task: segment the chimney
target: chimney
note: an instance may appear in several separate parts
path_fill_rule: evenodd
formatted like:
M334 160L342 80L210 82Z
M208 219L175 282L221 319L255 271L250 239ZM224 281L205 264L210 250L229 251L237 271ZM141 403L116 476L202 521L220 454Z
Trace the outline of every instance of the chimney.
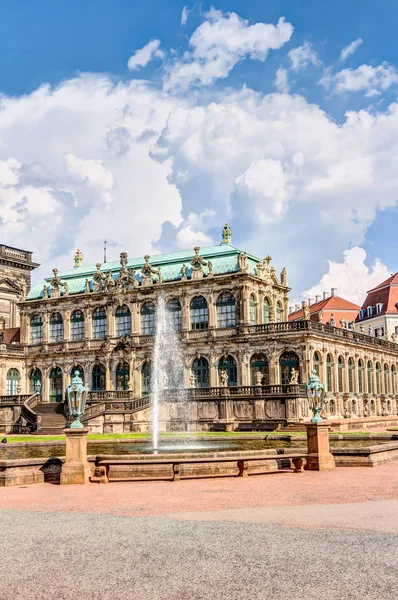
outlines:
M309 297L307 302L309 307L310 305L311 307L312 302L312 299L310 298Z
M321 297L320 295L316 295L315 298L315 303L316 303L320 302L321 298Z
M300 306L301 305L297 304L295 306L295 312L299 310L300 310Z
M288 314L290 315L294 312L294 308L293 306L289 306L289 309Z
M336 293L337 289L338 288L331 288L331 297L334 297Z
M323 294L323 300L326 300L328 296L328 292L324 291Z

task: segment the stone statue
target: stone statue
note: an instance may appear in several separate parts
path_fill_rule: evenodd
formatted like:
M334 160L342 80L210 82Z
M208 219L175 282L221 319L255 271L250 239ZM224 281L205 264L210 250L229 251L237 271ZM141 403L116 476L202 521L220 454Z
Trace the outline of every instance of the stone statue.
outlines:
M297 385L298 384L299 372L294 366L291 371L291 375L290 379L289 384L293 385Z
M66 281L63 285L63 295L65 296L69 295L69 289L68 284Z
M154 274L159 276L159 270L153 268L149 263L150 258L149 254L144 256L145 263L142 268L141 270L142 278L142 285L145 286L152 285L153 281L152 276ZM161 275L160 273L160 277L161 279Z
M107 274L106 279L104 283L104 286L107 292L112 292L110 291L114 290L116 284L115 283L112 272L110 269Z
M208 270L208 277L212 277L214 275L212 262L210 261L207 262Z
M303 319L306 320L310 320L310 310L306 301L304 300L302 303Z
M396 333L392 333L391 335L391 339L393 343L396 343L397 341L397 337L398 337Z
M95 272L93 276L94 286L94 292L99 292L104 291L105 281L106 277L104 273L101 272L101 263L97 263L96 266L97 271Z
M196 384L197 380L196 381L196 376L195 374L191 372L189 376L189 383L191 388L196 388Z
M287 277L287 272L285 267L284 266L281 272L280 278L281 282L281 285L286 287L288 286Z
M158 279L157 283L160 284L162 284L163 280L162 279L162 272L160 267L159 266L158 273Z
M122 252L120 255L120 260L121 268L119 272L119 276L115 282L117 287L126 290L138 287L138 282L135 278L135 269L131 268L127 268L128 260L128 256L126 252Z
M90 280L87 278L85 281L85 293L90 293L91 289L90 291Z
M373 329L371 325L369 323L368 330L368 334L369 336L373 336Z
M228 387L229 379L228 373L225 369L221 369L223 370L220 370L220 377L221 387Z
M183 264L180 273L181 271L181 280L187 280L187 268L185 264Z
M347 326L347 322L344 318L343 316L340 320L340 322L341 328L345 329Z
M263 375L261 371L259 369L255 374L255 385L258 386L262 386Z
M43 297L44 299L48 298L48 289L47 284L44 284L43 289Z
M382 328L377 328L376 331L376 336L377 338L381 338L383 337L382 332Z
M200 249L198 246L194 248L195 255L190 262L192 269L191 278L194 279L199 279L203 278L203 266L207 266L207 262L199 255Z
M51 296L52 298L56 298L60 297L61 291L61 289L65 287L66 284L62 282L60 278L58 276L58 269L54 268L53 271L54 276L53 277L50 282Z
M330 317L329 324L330 326L335 327L336 327L336 323L333 313L332 313Z
M238 269L241 271L246 271L248 270L248 266L247 253L243 253L241 251L238 255Z
M364 324L360 324L360 325L359 329L361 334L365 334L365 326Z

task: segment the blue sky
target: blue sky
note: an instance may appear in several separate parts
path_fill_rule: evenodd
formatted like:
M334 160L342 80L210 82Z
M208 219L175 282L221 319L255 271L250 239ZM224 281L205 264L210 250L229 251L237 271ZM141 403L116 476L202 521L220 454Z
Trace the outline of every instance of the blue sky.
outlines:
M0 239L16 246L29 245L43 265L37 277L44 277L52 267L68 268L76 245L82 246L87 262L97 262L104 237L114 260L123 249L132 256L218 242L220 226L228 218L234 231L234 243L260 256L272 253L277 269L287 266L295 300L336 286L340 294L359 302L368 288L397 268L396 257L398 128L397 118L398 62L395 35L398 10L397 2L299 0L253 0L190 4L174 1L18 1L2 0L0 12Z

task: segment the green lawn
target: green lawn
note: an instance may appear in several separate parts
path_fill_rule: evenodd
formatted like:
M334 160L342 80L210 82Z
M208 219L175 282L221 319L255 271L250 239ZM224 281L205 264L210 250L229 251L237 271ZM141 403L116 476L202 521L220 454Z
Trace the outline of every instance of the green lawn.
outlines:
M189 437L194 438L219 437L231 437L229 438L257 435L260 437L267 435L279 435L284 436L288 435L293 437L306 438L305 432L225 432L204 432L189 432ZM50 435L46 436L34 435L4 435L0 434L0 438L6 437L7 442L21 442L19 443L65 440L65 435ZM106 440L129 439L150 439L151 435L148 433L132 433L118 434L88 434L88 440ZM343 432L333 432L332 435L357 436L362 436L366 437L372 435L372 432L366 431L345 431ZM184 437L188 434L184 432L169 432L161 434L160 438ZM398 431L398 428L394 429L390 427L389 431ZM388 433L386 432L373 432L376 433Z

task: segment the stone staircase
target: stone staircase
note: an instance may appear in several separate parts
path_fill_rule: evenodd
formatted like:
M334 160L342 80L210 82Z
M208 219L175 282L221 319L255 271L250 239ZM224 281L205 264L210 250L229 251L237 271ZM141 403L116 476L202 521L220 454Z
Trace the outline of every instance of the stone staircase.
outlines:
M39 435L58 435L63 433L63 429L66 427L66 418L64 414L64 407L63 403L41 403L34 406L34 411L41 416L41 430L34 432Z

